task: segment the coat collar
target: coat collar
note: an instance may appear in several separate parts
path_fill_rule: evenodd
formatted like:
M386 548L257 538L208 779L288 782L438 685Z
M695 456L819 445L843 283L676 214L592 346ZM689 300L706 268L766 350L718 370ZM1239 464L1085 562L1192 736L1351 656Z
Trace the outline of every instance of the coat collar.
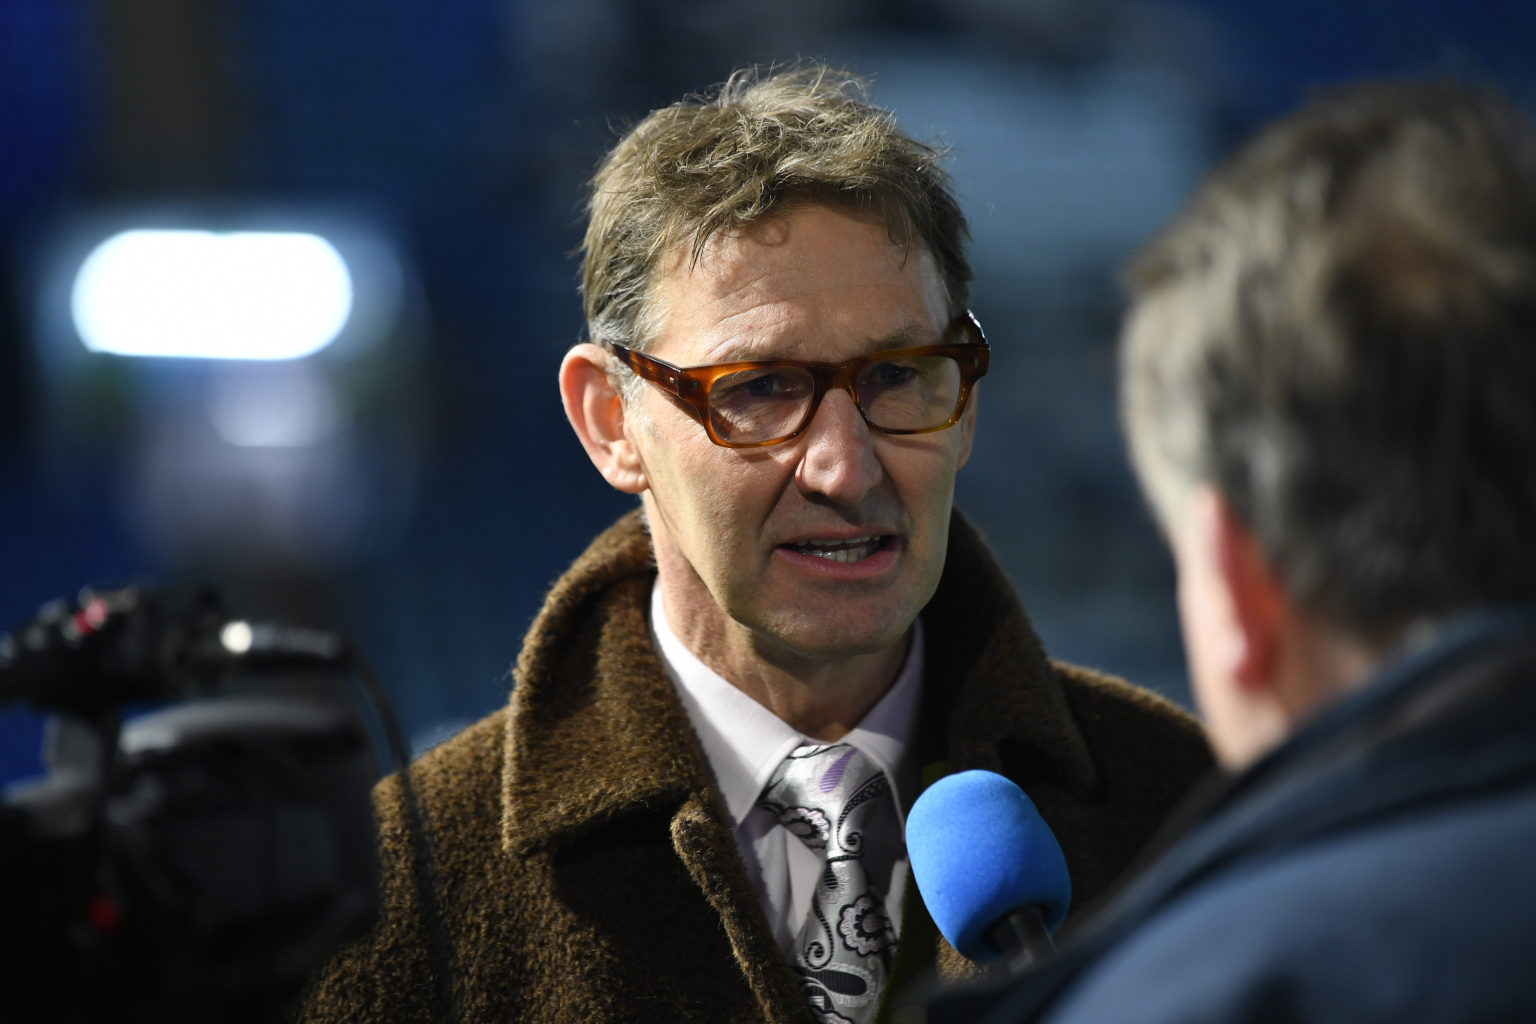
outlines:
M518 853L571 839L624 815L641 811L673 813L689 800L713 802L710 770L651 639L645 612L656 569L648 535L637 509L600 535L552 589L523 646L508 717L503 770L503 844ZM936 596L924 612L929 640L922 719L947 724L943 729L926 728L920 755L933 766L929 776L975 767L998 770L1009 753L1027 752L1028 773L1047 784L1078 792L1093 783L1093 762L1051 665L1004 575L969 524L957 513L952 517L947 565Z
M1536 614L1525 609L1457 627L1433 649L1403 660L1350 699L1330 709L1269 756L1237 777L1208 777L1204 791L1193 793L1167 828L1175 840L1056 956L1008 991L1006 1009L994 1009L993 1017L1032 1021L1060 993L1174 902L1207 882L1231 878L1257 859L1275 860L1302 846L1315 851L1332 838L1426 806L1478 799L1536 780L1536 750L1528 740L1536 720L1536 696L1529 684L1536 667Z

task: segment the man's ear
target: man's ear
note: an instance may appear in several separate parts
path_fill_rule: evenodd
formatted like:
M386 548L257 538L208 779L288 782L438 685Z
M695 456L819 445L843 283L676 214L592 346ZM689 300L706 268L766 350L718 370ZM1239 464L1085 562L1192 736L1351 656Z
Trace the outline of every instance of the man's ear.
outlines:
M600 348L590 343L575 345L564 357L559 372L559 385L564 410L575 432L594 465L611 486L623 492L637 494L647 489L644 469L637 451L625 431L625 410L622 399L607 374L607 357Z
M1282 582L1251 529L1237 515L1224 495L1207 487L1196 496L1193 514L1202 518L1202 531L1212 546L1213 563L1230 601L1234 641L1227 652L1229 676L1249 691L1272 687L1276 682L1283 651L1289 606Z

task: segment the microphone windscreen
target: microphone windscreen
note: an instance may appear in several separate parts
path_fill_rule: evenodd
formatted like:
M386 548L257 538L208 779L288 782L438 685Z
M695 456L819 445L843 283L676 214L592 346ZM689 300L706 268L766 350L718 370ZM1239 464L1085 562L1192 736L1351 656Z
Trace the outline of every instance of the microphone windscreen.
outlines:
M990 771L973 770L945 776L919 795L907 819L906 836L908 854L915 882L933 920L954 949L978 963L996 959L1000 953L984 937L989 927L1022 907L1038 906L1046 928L1053 931L1065 918L1070 901L1070 880L1062 848L1029 798L1013 781Z

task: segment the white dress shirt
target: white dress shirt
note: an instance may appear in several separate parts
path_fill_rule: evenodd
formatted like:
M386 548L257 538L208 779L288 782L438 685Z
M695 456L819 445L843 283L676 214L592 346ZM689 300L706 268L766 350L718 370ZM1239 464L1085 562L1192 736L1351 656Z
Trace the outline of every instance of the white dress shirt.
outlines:
M734 826L734 837L781 949L788 955L794 939L809 912L812 891L821 872L822 854L808 848L756 803L777 765L797 746L813 742L702 663L676 636L668 622L659 583L651 596L651 624L659 652L700 739ZM892 687L841 741L855 746L882 769L891 783L894 800L870 819L865 830L865 865L874 884L885 894L885 904L894 928L898 926L907 868L904 840L904 814L915 791L918 769L908 751L920 696L923 659L923 638L920 620L914 623L906 660Z

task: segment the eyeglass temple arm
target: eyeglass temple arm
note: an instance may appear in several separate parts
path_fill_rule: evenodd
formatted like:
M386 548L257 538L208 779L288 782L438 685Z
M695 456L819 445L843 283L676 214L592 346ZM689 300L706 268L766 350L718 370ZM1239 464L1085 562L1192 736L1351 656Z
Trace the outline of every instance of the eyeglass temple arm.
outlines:
M659 385L675 394L681 395L680 374L678 369L666 363L624 346L613 343L607 343L607 347L639 376L646 380Z
M609 342L607 346L617 358L635 372L641 378L662 388L680 409L700 423L704 422L705 413L697 381L682 376L679 370L671 365L624 346Z

